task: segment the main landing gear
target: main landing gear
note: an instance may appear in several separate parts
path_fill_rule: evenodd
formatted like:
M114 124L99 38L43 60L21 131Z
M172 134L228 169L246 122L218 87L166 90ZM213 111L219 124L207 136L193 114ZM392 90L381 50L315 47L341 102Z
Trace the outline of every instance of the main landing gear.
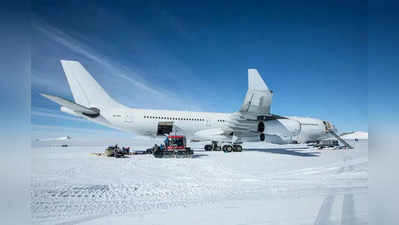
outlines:
M222 146L217 145L217 142L212 142L212 144L205 145L204 148L205 151L220 151L222 150L227 153L230 152L241 152L243 149L241 145L237 144L232 145L228 144Z
M204 147L205 151L221 151L221 146L217 145L217 142L212 142L212 144L205 145Z
M222 147L223 151L227 153L232 152L241 152L243 149L241 145L235 144L233 145L225 145Z
M241 145L233 145L233 151L240 152L242 152L243 149Z

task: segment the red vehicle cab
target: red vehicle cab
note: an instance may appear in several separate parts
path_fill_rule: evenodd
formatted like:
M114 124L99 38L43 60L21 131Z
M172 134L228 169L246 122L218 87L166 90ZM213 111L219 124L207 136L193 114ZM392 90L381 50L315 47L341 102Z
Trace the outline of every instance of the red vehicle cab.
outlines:
M169 135L164 141L164 145L163 143L160 147L155 144L151 151L152 151L153 156L156 158L186 158L191 157L194 153L194 151L186 145L186 137L182 135Z
M168 136L165 140L165 145L168 150L176 150L180 149L184 150L186 147L186 140L185 136L177 135L173 136Z

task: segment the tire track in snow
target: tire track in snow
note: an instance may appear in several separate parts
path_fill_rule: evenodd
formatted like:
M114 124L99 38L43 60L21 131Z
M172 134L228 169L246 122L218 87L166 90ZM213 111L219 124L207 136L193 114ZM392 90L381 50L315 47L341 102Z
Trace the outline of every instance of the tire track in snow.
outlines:
M348 193L344 195L342 210L341 225L354 225L354 217L355 219L353 193ZM319 211L318 215L314 224L317 225L327 225L331 224L330 217L333 204L336 196L331 194L325 198ZM363 160L354 161L351 156L345 155L343 159L343 165L337 170L337 174L341 174L345 172L352 172L354 169L354 164L362 163ZM349 186L352 183L348 183Z
M328 225L330 224L329 220L331 212L332 207L334 202L335 196L331 195L328 195L323 201L322 205L320 209L317 217L315 221L314 225Z
M354 194L352 193L348 193L344 195L342 210L341 223L341 225L353 225L357 224L354 208ZM342 171L343 173L346 167L348 171L353 172L354 168L353 164L348 164L350 165L344 165ZM344 158L344 163L347 164L347 160L352 160L352 156L350 156ZM351 185L351 182L347 182L348 185Z
M342 210L341 225L352 225L357 224L356 221L354 209L354 197L353 193L349 193L344 195L343 206Z
M278 177L282 176L287 177L293 177L307 175L320 175L330 173L336 171L336 174L339 174L345 172L346 167L347 168L346 172L353 171L355 166L363 164L368 162L368 159L361 158L359 159L354 159L350 158L345 158L344 161L345 166L339 166L343 164L341 163L343 162L337 162L322 166L314 167L310 167L288 171L272 174L274 175L269 175L269 177ZM349 164L348 166L345 164Z

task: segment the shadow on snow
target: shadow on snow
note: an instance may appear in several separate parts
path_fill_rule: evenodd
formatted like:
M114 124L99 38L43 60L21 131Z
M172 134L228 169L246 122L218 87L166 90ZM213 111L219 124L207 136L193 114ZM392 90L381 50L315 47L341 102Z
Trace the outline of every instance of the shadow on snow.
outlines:
M301 152L293 149L300 149L298 148L280 148L262 149L258 149L252 148L250 149L245 149L245 151L255 151L268 153L277 154L281 154L297 156L304 157L318 157L320 154L320 152ZM301 149L303 149L302 147Z

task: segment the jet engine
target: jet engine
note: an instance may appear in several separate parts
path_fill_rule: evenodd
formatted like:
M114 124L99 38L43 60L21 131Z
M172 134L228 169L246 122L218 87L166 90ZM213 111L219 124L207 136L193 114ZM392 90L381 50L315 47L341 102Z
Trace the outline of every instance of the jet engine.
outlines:
M259 140L263 142L264 140L265 142L265 134L263 133L261 133L259 137Z
M71 115L80 117L82 116L78 113L77 113L74 111L64 106L61 106L60 109L61 111Z
M259 141L267 141L271 138L269 138L270 135L274 141L274 136L277 136L283 138L283 139L290 138L299 134L301 130L301 125L298 121L290 119L274 119L276 120L259 121L257 126L257 130L260 134L259 135ZM284 142L286 141L282 141L278 140L274 142Z
M285 144L292 143L292 140L289 138L284 138L277 135L270 135L263 133L262 133L257 136L243 137L242 136L241 141L246 142L266 142L274 144Z
M299 134L301 130L301 125L297 120L287 119L275 119L277 120L272 120L266 121L266 124L264 133L268 135L276 135L282 137L290 137L295 136Z
M258 123L258 127L257 131L261 133L263 133L265 129L265 125L263 121L261 121Z

